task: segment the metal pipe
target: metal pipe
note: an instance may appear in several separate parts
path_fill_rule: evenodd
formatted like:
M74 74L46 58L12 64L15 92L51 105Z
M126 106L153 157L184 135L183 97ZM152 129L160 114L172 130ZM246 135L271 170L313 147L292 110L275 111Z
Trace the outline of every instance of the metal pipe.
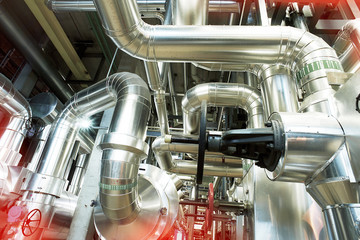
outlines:
M77 157L75 170L72 178L69 187L68 191L73 194L78 195L80 191L83 178L85 174L88 162L88 155L86 154L82 154Z
M160 126L160 130L162 135L169 134L169 128L167 111L166 107L165 92L161 84L160 74L158 64L155 62L144 61L145 69L148 80L148 83L151 90L155 92L154 97L154 101L157 113L159 126Z
M18 162L19 162L22 155L19 152L27 130L25 124L32 116L32 112L29 104L26 100L15 88L10 81L4 75L0 74L0 107L2 111L5 115L7 117L8 121L5 126L0 127L0 161L8 165L13 166L17 166Z
M173 150L176 151L185 151L186 147L185 144L171 144L165 143L165 137L159 137L154 140L152 145L152 149L155 155L155 157L161 169L175 173L187 174L196 175L197 165L197 161L181 160L174 160L170 152ZM242 177L242 164L237 163L231 164L233 163L216 162L212 162L206 161L204 167L204 175L211 176L221 176ZM196 144L189 144L189 148L193 148Z
M323 40L306 31L290 27L272 26L185 26L151 26L143 22L140 17L138 8L135 0L124 1L110 0L95 0L94 2L101 17L106 32L119 48L131 55L141 59L157 61L187 62L191 61L200 62L232 63L241 64L272 64L277 63L289 66L295 73L301 85L309 95L316 91L313 86L330 89L327 80L327 71L343 72L342 68L334 50Z
M208 21L208 15L209 1L207 0L172 0L172 14L173 24L176 25L207 25Z
M38 45L31 36L26 28L18 24L16 20L6 11L2 3L0 1L0 27L6 36L16 47L21 52L32 67L43 79L44 81L59 99L60 101L65 102L73 95L73 91L66 83L63 78L50 61L41 50Z
M243 84L231 83L207 83L205 84L200 84L194 87L187 92L182 101L184 129L184 133L188 135L194 134L198 134L199 130L201 102L205 100L209 106L226 107L240 107L247 111L248 115L248 127L253 128L263 127L263 115L261 95L259 91L256 89Z
M339 32L334 43L333 47L337 53L341 62L345 72L354 73L360 71L360 56L359 58L360 50L360 19L357 19L350 21L346 24L343 27Z
M120 90L117 96L118 102L115 108L113 118L109 129L109 133L104 136L99 146L103 150L101 170L100 191L100 202L104 213L109 219L119 221L123 223L128 223L133 221L140 211L137 188L138 172L138 168L141 160L147 157L148 146L145 142L147 121L149 117L150 107L150 93L146 83L141 78L136 75L127 73L120 76L117 88Z
M86 11L96 11L96 9L93 1L66 1L48 0L47 5L49 9L55 12L60 12L64 11L68 12L75 11L79 12ZM209 12L235 13L240 13L240 8L238 1L225 0L221 0L215 1L209 0ZM139 7L140 12L165 12L165 7L166 0L136 0Z

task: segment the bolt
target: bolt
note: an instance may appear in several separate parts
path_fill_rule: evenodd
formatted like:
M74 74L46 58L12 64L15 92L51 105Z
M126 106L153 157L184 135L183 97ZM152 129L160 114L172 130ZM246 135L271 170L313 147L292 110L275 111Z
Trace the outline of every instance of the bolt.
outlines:
M164 207L160 209L160 214L164 216L165 215L167 214L167 209L168 208Z
M97 205L97 204L96 200L91 200L90 208L91 207L93 207Z
M269 143L265 146L268 148L274 148L274 144L273 143Z
M245 194L249 194L249 190L246 190Z
M265 123L265 126L268 127L272 127L272 123L273 122L269 121Z

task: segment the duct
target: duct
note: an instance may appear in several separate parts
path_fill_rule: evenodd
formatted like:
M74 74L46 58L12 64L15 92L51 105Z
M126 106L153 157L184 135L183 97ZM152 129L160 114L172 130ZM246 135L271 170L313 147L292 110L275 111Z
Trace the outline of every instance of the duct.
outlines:
M290 69L284 66L280 65L263 65L261 71L259 79L261 79L260 86L263 102L264 103L265 119L267 119L272 113L277 112L297 112L299 108L299 105L297 97L297 89L295 81L291 77Z
M263 114L261 97L260 92L256 89L243 84L225 83L208 83L204 84L200 84L194 87L187 92L182 101L184 129L184 133L188 135L193 134L197 134L199 131L201 101L207 101L208 106L227 107L240 107L247 111L248 115L248 128L255 128L263 126Z
M4 8L3 2L0 5L0 27L3 31L3 32L7 37L25 57L35 71L41 76L52 92L54 92L61 102L65 102L73 95L73 91L70 88L65 82L60 74L51 63L40 49L35 41L31 37L27 30L23 27L19 25L16 21Z
M100 202L105 215L112 220L120 220L123 222L131 222L138 214L140 210L137 193L137 175L140 162L147 155L148 145L144 142L146 135L146 124L149 116L150 108L150 94L146 83L140 78L135 75L128 74L121 77L117 87L120 91L118 95L118 103L116 106L114 115L109 129L109 133L104 136L100 146L103 151L101 171L100 190Z
M354 73L360 71L360 22L359 18L354 20L350 21L346 24L343 27L339 32L334 43L333 47L337 53L341 62L345 72Z
M1 129L0 127L1 132L0 139L0 161L8 165L12 166L16 166L20 160L21 156L19 152L27 130L25 125L26 121L30 120L32 116L32 112L29 104L26 100L15 88L10 81L4 75L0 74L0 102L1 108L5 115L8 122L3 122Z
M289 27L280 27L272 26L268 27L226 26L150 26L142 21L138 12L137 3L133 0L126 1L108 0L94 0L95 5L101 18L106 32L118 47L132 56L145 60L157 61L188 62L206 62L248 64L279 64L288 65L295 72L301 87L305 89L307 96L319 89L331 88L327 82L326 72L331 71L342 72L342 68L334 50L321 39L305 31Z
M96 11L96 9L93 1L66 1L48 0L47 5L49 9L55 12L60 12L64 11L68 12L77 11ZM229 0L221 0L215 1L209 0L209 12L235 13L240 13L240 7L238 2ZM136 0L139 7L140 12L165 12L165 8L166 0Z
M175 173L185 174L196 175L197 167L197 162L189 160L176 160L174 161L170 152L173 151L182 151L180 152L192 151L191 148L194 150L197 145L193 144L187 144L190 146L186 147L184 144L169 144L165 142L165 137L161 136L161 137L156 138L152 144L152 149L155 155L155 157L161 169ZM213 162L209 162L207 155L205 158L204 171L204 175L209 176L221 176L238 177L242 177L242 167L241 160L238 160L233 163L228 163L226 158L221 158L225 161Z
M157 113L159 126L160 126L160 130L162 135L169 134L169 128L167 112L166 107L165 92L162 86L161 87L161 82L158 64L156 62L152 62L144 61L144 63L149 85L151 90L155 92L154 95L154 101Z
M174 25L207 25L208 19L208 12L209 4L208 0L171 0L172 2L172 21Z

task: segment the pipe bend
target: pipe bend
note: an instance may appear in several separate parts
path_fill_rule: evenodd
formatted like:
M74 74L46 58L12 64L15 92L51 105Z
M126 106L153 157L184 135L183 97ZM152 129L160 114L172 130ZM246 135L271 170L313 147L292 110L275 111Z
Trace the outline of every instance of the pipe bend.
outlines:
M182 102L184 129L184 133L188 135L194 134L198 134L201 102L206 100L208 106L227 107L239 107L248 112L249 118L249 125L253 127L261 122L259 119L255 119L257 116L262 117L262 106L261 93L256 89L245 84L229 83L206 83L204 84L199 84L188 91L183 98Z

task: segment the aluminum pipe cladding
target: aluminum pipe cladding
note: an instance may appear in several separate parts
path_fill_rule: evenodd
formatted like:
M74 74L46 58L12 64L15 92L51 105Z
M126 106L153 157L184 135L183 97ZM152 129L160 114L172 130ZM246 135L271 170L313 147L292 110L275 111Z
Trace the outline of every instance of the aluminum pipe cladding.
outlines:
M101 168L100 191L100 201L103 211L108 218L112 220L117 220L123 223L129 223L135 219L140 210L137 188L138 176L138 171L140 160L146 158L149 146L144 142L146 135L146 127L149 116L150 108L150 93L147 85L141 78L134 74L127 73L121 76L116 88L118 89L117 102L109 129L109 133L104 136L99 146L103 150Z
M200 121L200 112L201 102L205 100L209 106L226 107L238 107L244 109L248 114L248 128L257 128L263 126L263 107L260 92L256 89L243 84L229 83L207 83L205 84L200 84L189 90L183 98L182 103L183 114L184 130L184 134L198 134Z
M344 133L337 120L333 117L326 114L318 113L275 113L270 116L271 120L279 121L282 125L284 133L285 141L284 151L274 171L272 172L265 170L269 179L274 180L297 182L308 182L320 172L337 156L339 148L344 144L345 140Z

